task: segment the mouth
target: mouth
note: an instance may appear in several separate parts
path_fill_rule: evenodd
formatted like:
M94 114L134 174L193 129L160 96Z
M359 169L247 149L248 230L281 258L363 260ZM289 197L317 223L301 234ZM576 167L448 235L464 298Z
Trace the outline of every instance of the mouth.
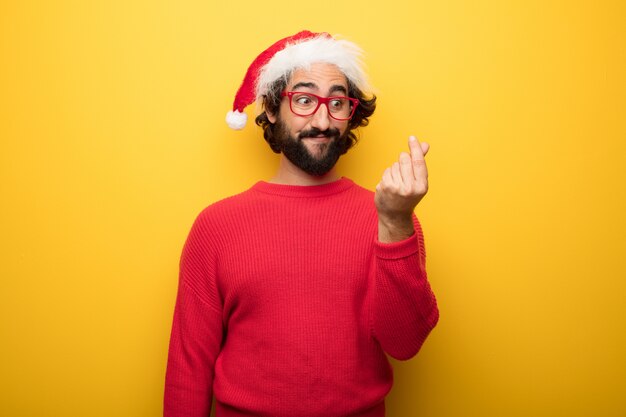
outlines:
M302 138L303 142L304 140L309 141L315 143L324 143L328 142L332 139L330 136L324 135L319 135L315 136L310 136Z

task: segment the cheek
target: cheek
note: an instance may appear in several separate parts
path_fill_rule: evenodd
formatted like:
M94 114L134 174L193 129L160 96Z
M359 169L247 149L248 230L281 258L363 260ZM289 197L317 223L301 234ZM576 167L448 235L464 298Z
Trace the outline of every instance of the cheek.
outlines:
M292 133L296 133L302 130L306 129L309 119L310 118L305 118L296 116L292 114L288 114L284 120L286 121L286 125Z
M339 130L342 135L347 131L349 123L347 122L349 121L339 122L337 120L337 125L334 126Z

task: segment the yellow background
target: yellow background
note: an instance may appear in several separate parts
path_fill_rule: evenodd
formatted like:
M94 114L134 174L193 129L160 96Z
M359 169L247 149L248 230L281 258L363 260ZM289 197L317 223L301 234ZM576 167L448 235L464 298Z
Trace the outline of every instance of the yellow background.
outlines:
M389 417L528 416L626 416L626 276L625 115L626 99L625 6L620 1L319 1L315 2L93 1L3 1L0 6L0 233L0 416L158 416L161 412L164 374L180 252L192 220L204 206L271 176L278 162L252 123L242 132L230 131L223 121L248 64L264 47L303 28L345 35L365 48L371 80L378 90L379 107L358 146L340 162L341 173L372 189L413 133L432 144L428 159L432 189L417 211L426 232L430 279L440 304L441 321L416 359L394 363L396 384L388 399Z

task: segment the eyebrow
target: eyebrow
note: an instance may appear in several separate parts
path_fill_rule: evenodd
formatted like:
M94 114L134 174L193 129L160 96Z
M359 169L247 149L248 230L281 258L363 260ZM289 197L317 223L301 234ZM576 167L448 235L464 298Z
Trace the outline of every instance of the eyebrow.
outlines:
M315 83L311 82L298 82L292 87L292 91L302 87L311 89L318 90L319 88ZM331 86L329 93L330 94L337 92L342 92L343 94L347 94L347 88L342 85L336 84Z
M348 94L347 90L344 86L340 85L333 85L330 89L329 93L341 92L346 95Z

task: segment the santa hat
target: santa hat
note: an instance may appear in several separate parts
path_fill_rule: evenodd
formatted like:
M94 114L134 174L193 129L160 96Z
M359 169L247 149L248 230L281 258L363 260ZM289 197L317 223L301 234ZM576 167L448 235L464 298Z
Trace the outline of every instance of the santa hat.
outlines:
M247 116L244 112L245 107L260 99L267 93L269 86L279 79L287 76L291 71L301 68L308 69L312 63L323 62L336 65L349 81L362 91L368 94L370 90L361 60L362 50L355 44L346 40L337 40L327 33L315 33L307 31L302 31L294 35L281 39L262 52L252 63L248 69L242 83L237 92L233 105L233 110L227 113L226 122L233 129L240 130L246 125Z

